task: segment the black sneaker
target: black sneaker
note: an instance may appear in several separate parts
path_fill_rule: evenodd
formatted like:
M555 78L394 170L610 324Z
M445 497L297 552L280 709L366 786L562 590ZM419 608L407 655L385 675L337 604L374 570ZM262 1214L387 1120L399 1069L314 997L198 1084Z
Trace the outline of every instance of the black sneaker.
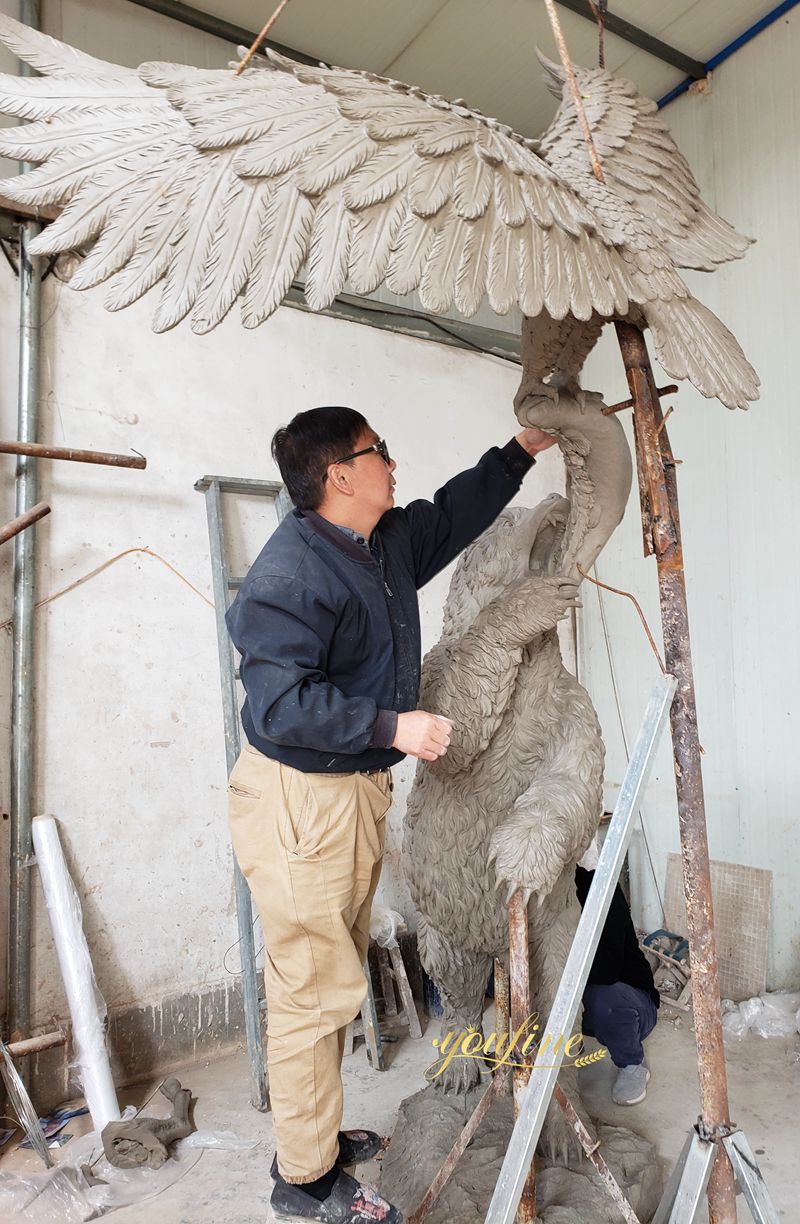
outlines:
M317 1221L325 1224L402 1224L403 1217L400 1212L371 1188L360 1183L343 1171L340 1171L328 1198L320 1202L304 1191L302 1185L288 1183L278 1176L270 1200L270 1204L276 1221Z
M335 1163L342 1167L353 1166L364 1162L372 1158L382 1150L383 1142L381 1138L377 1133L366 1130L353 1130L338 1133L339 1145L339 1154ZM279 1176L277 1160L277 1155L274 1156L269 1173L275 1179Z

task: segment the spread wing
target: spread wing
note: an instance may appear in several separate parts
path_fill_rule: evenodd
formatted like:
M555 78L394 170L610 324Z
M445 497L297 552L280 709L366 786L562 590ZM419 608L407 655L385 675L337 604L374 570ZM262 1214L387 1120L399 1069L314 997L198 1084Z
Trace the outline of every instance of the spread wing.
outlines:
M194 331L211 331L241 297L243 323L253 327L270 316L302 271L308 306L322 310L348 285L357 293L371 293L382 283L401 295L417 289L426 308L440 314L454 305L469 317L485 297L499 314L517 304L526 316L647 317L652 302L666 319L669 307L691 299L657 233L643 215L609 189L590 191L537 151L538 144L462 105L365 72L308 67L270 53L237 77L230 70L208 71L171 64L145 64L136 72L94 59L1 16L0 40L46 75L36 78L0 77L0 111L31 121L25 127L0 130L0 154L40 164L27 174L4 182L4 194L23 204L61 206L61 214L36 241L38 254L78 249L86 254L70 283L77 289L107 283L106 306L123 309L161 281L153 327L163 332L190 314ZM680 325L673 329L670 373L691 378L702 392L732 405L754 397L754 379L703 367L705 348L689 353Z
M725 262L742 257L753 240L743 236L705 204L689 166L660 117L655 102L638 94L634 84L600 69L575 68L588 120L607 183L617 196L643 215L653 226L675 266L708 271ZM588 156L569 89L565 89L563 68L537 52L550 91L562 101L559 110L540 143L540 153L559 173L564 166L589 171Z
M0 110L34 122L0 133L0 152L42 165L4 184L4 193L19 203L61 205L64 211L37 242L40 254L92 246L71 283L78 289L108 281L107 306L122 308L164 279L153 325L163 331L190 313L197 331L213 329L241 293L245 326L257 325L273 312L304 265L305 295L311 308L327 307L347 281L356 293L369 293L383 283L400 295L418 289L426 309L442 313L454 305L465 315L473 315L485 294L500 314L517 304L529 316L545 310L557 318L627 311L630 286L626 263L579 197L534 151L534 143L466 108L367 73L309 68L272 54L238 77L230 71L203 71L171 64L146 64L136 73L94 60L5 18L0 18L0 39L47 75L40 78L0 77Z
M62 205L64 211L38 242L43 254L93 245L72 283L79 288L109 281L107 303L113 310L127 305L163 278L154 326L163 331L191 312L193 327L202 332L215 326L241 293L245 325L259 324L275 309L304 264L308 305L322 309L348 282L356 292L368 293L382 283L402 295L418 288L425 307L439 313L455 305L465 316L474 313L485 294L498 313L517 303L528 316L545 310L555 318L627 312L629 299L643 296L621 252L574 190L536 154L534 143L464 107L367 73L308 68L272 55L240 76L167 64L144 65L137 73L97 61L3 17L0 38L47 76L0 79L0 109L34 122L0 134L0 152L41 164L35 171L5 184L5 193L20 203Z

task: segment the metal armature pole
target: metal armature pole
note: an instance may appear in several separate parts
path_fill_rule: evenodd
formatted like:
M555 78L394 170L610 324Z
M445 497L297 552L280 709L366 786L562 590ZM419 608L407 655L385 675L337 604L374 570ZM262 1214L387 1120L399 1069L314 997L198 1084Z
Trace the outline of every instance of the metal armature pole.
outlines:
M501 959L495 959L494 964L495 1030L498 1042L509 1040L510 1016L510 988L509 975ZM507 1096L511 1090L511 1082L505 1074L501 1073L497 1076L499 1082L497 1092L497 1096Z
M30 869L27 864L31 851L33 752L33 676L34 664L35 530L26 530L15 536L13 574L10 830L9 971L9 1028L11 1041L29 1037L31 973L30 965L31 891ZM39 222L29 219L20 228L19 269L19 343L18 440L35 443L38 430L39 402L39 355L41 307L41 272L39 259L30 255L29 246L41 229ZM27 514L37 502L36 458L19 456L16 472L16 516ZM36 28L39 24L39 0L21 0L20 20ZM32 75L27 65L21 65L21 75Z
M720 1137L730 1123L716 947L701 762L675 468L643 333L631 323L615 324L634 406L637 460L643 497L642 516L651 523L653 551L656 555L666 668L677 679L677 690L670 712L692 980L692 991L702 1120L707 1133ZM721 1146L708 1186L710 1224L736 1224L734 1172Z
M512 1035L522 1031L530 1018L530 980L528 907L520 890L512 896L508 906L509 934L510 1028ZM535 1173L535 1159L531 1158L515 1217L516 1224L533 1224L536 1218ZM522 1101L530 1079L530 1066L515 1065L524 1062L521 1040L511 1056L514 1063L513 1078L514 1112L516 1120L519 1116Z

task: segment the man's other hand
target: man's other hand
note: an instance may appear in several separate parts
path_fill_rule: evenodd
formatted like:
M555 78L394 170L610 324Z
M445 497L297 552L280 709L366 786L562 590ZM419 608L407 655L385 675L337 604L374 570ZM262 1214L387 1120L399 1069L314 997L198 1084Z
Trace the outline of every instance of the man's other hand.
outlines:
M556 444L556 437L535 426L529 426L516 435L516 441L532 456Z
M391 746L404 753L425 761L433 761L444 755L450 743L450 735L453 725L450 719L419 710L399 714L395 738Z

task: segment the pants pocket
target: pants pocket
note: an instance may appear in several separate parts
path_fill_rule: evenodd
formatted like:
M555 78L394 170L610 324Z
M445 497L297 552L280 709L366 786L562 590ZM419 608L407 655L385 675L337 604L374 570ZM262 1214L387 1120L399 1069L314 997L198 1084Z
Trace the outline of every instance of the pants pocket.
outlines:
M229 795L243 798L260 799L262 792L253 787L238 783L230 782L228 786L228 791Z
M281 765L281 778L284 789L283 817L281 835L285 850L292 857L306 859L318 858L320 846L328 827L330 813L326 805L320 801L311 780L312 775Z

